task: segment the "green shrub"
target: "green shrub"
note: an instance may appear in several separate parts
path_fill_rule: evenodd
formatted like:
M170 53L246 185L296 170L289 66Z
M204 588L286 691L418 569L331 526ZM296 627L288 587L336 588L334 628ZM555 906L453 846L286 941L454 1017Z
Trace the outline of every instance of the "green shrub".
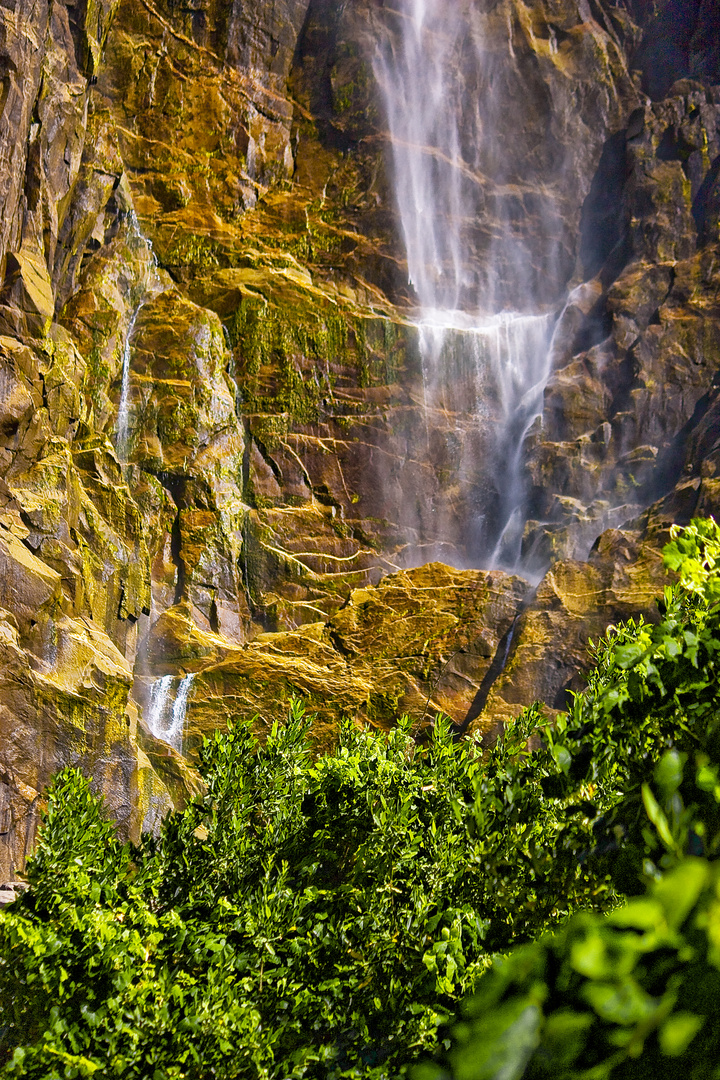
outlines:
M451 1048L440 1064L421 1065L412 1071L413 1080L617 1080L711 1080L720 1074L720 866L707 860L687 858L651 886L647 893L603 917L588 912L575 915L559 933L513 951L509 957L498 961L481 981L479 992L464 1005L462 1021L453 1027Z
M404 724L385 737L345 728L337 752L312 761L307 720L296 703L286 726L274 729L264 746L257 747L248 723L206 742L202 760L208 795L167 822L159 844L148 839L139 851L120 845L80 773L66 769L53 783L38 850L29 868L30 890L0 917L0 1010L5 1076L229 1077L388 1076L410 1053L434 1046L438 1024L475 982L486 962L482 942L486 924L471 902L479 872L466 858L465 829L453 802L480 764L476 744L456 745L442 722L428 748L418 749Z
M462 1021L451 1029L436 1060L412 1071L415 1080L597 1080L653 1080L657 1077L705 1080L720 1076L720 876L716 860L720 846L720 585L720 531L711 519L676 531L664 554L667 565L680 573L680 585L665 592L658 626L629 623L599 645L589 687L546 741L565 777L577 771L581 759L591 802L577 812L592 817L593 842L583 850L580 831L569 822L562 840L564 856L573 850L604 881L638 897L603 917L588 912L575 915L557 932L496 961L462 1009Z
M387 736L344 727L337 751L312 761L308 719L296 703L286 726L275 729L259 748L246 722L207 742L202 753L207 796L167 821L159 843L148 838L139 851L120 844L81 774L69 769L55 778L37 852L29 867L30 890L0 917L0 1012L6 1076L236 1077L394 1077L404 1061L436 1046L438 1028L486 967L489 950L512 938L514 924L542 929L570 909L566 871L546 878L538 901L538 875L550 868L566 799L529 796L556 767L553 755L528 753L525 738L542 717L535 709L497 747L486 766L476 741L455 742L448 723L440 719L428 747L417 746L404 722ZM575 896L585 896L592 873L582 867L576 876ZM525 856L529 834L534 837L535 864Z
M597 646L589 689L551 726L536 705L510 726L489 755L473 740L456 741L442 717L428 746L417 745L405 720L386 736L344 727L336 751L313 760L309 720L296 702L287 722L258 747L249 721L239 719L204 745L201 766L208 793L184 811L170 816L158 841L147 837L138 850L120 844L80 772L65 769L53 783L37 850L29 868L30 890L0 916L0 1072L7 1077L240 1078L387 1078L399 1076L405 1063L437 1050L439 1026L452 1020L462 999L480 985L482 995L467 1007L466 1044L496 1038L498 1068L484 1075L513 1080L564 1039L576 1050L557 1050L570 1069L583 1062L590 1022L609 1025L606 1042L619 1054L633 1054L640 1041L622 1042L609 1018L584 1006L573 1020L572 942L596 933L649 943L626 970L645 995L663 998L693 948L706 975L714 963L712 919L713 872L706 865L720 844L720 713L715 667L720 642L715 566L720 540L715 524L699 523L677 536L666 554L685 584L664 594L658 626L630 622ZM626 928L588 913L566 923L577 909L610 910L666 873L696 875L705 867L684 924L664 913L671 940L663 937L661 884L647 902L659 921ZM703 1011L682 1003L681 994L656 1025L661 1054L682 1044ZM484 975L493 955L560 924L560 937L528 946L529 951ZM440 1057L429 1076L464 1068L460 1059ZM526 1049L502 1070L503 1041Z

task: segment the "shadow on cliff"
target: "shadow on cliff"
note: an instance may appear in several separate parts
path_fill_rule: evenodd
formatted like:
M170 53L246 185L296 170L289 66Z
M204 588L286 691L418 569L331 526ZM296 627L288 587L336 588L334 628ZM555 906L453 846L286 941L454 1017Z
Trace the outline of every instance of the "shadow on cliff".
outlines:
M716 0L669 0L659 13L648 19L650 4L645 0L637 0L628 6L647 28L632 64L643 72L643 89L652 99L659 100L666 96L673 83L681 79L689 78L713 84L720 82L720 10Z
M335 107L331 75L336 60L340 19L343 7L332 0L311 0L301 34L298 40L292 67L295 74L301 69L312 73L308 88L311 109L320 140L326 148L343 153L356 148L357 140L334 123Z

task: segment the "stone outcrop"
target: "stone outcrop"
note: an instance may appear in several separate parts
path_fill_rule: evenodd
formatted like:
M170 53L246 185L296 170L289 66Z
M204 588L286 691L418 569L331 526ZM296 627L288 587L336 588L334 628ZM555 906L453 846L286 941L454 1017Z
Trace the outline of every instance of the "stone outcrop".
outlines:
M341 717L380 728L391 726L400 714L414 716L420 733L440 710L462 725L469 703L488 690L490 671L504 652L507 639L530 588L524 580L497 572L459 571L434 563L385 577L378 586L354 589L343 607L328 620L309 623L294 631L260 634L244 648L204 666L195 681L194 701L186 730L186 750L192 755L199 747L202 737L234 717L255 715L261 731L285 717L290 698L302 697L316 717L313 730L321 747L333 740Z
M651 610L665 579L658 553L670 521L719 510L720 57L712 1L461 0L470 43L482 42L492 87L462 55L463 135L479 210L469 235L473 289L498 238L528 251L528 284L555 329L543 411L526 438L529 511L523 537L525 579L486 568L491 520L503 495L492 435L502 408L491 372L466 362L450 337L441 384L428 390L388 166L388 131L372 65L378 34L397 34L396 13L383 2L312 0L206 2L181 8L165 0L30 5L22 1L0 14L0 651L0 880L13 880L31 847L47 780L66 763L90 771L125 835L136 837L199 789L192 762L203 736L235 715L256 715L259 730L283 716L290 696L302 695L316 714L318 745L327 745L341 716L383 727L407 711L421 731L441 708L461 727L487 731L538 696L556 710L579 684L588 641L618 619ZM193 673L183 758L148 729L154 680Z
M585 243L582 252L592 305L570 304L559 320L553 358L555 371L546 389L542 425L533 436L529 462L535 496L525 538L528 555L543 566L556 551L584 557L601 529L621 524L678 483L684 469L687 442L693 438L716 394L720 337L718 318L717 211L714 204L720 148L720 93L688 81L674 84L671 96L659 103L647 103L630 114L629 124L606 144L593 192L585 205ZM708 458L694 466L713 475L715 467L709 445Z

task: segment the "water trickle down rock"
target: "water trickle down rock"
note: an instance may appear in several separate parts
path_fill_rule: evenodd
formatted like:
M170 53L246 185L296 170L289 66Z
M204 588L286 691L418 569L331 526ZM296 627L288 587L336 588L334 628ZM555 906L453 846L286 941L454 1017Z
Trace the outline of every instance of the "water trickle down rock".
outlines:
M184 729L189 696L195 675L191 673L180 679L171 707L170 702L173 684L176 680L172 675L164 676L155 681L152 687L148 709L148 729L154 737L167 743L180 753L182 749Z
M128 243L136 247L146 246L150 265L150 272L132 312L125 336L121 374L121 386L117 417L116 446L117 456L121 463L126 463L130 447L129 442L132 338L138 316L142 308L147 301L161 292L163 287L158 272L158 263L150 241L142 234L134 210L128 216Z
M190 673L183 678L178 689L173 708L171 725L167 735L167 741L179 751L182 751L183 738L188 701L194 678L194 674Z
M151 690L147 721L150 732L157 737L162 729L162 722L166 708L173 677L169 675L162 677L154 682Z

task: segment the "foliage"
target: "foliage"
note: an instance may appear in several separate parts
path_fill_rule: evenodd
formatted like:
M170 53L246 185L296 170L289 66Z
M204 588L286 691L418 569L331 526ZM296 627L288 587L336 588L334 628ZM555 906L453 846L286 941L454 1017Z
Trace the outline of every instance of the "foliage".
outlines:
M206 797L167 821L159 845L148 839L137 852L119 844L81 774L68 769L55 780L38 850L29 870L31 889L0 921L0 992L7 1076L102 1075L130 1077L219 1076L227 1077L392 1076L408 1058L435 1047L439 1026L486 967L488 952L557 920L593 890L606 897L588 868L554 858L574 789L542 799L543 783L560 775L552 752L529 753L526 740L545 721L535 708L497 745L486 765L476 741L455 742L448 723L440 719L428 746L418 747L404 722L386 736L344 728L337 751L312 762L308 722L297 702L287 723L258 747L247 722L207 741L203 751Z
M409 1054L434 1045L438 1023L483 970L485 923L470 902L477 873L464 857L465 827L454 812L454 793L480 765L476 744L456 745L442 722L428 748L417 748L405 723L385 737L345 728L337 751L313 763L303 709L295 703L286 727L273 729L263 748L257 746L247 723L207 742L202 755L208 794L195 805L169 819L159 845L148 839L138 851L119 844L81 774L66 769L54 782L37 853L29 868L30 890L0 918L0 1011L7 1076L235 1077L386 1076Z
M468 1001L467 1045L480 1033L501 1064L504 1046L525 1046L524 1055L486 1075L514 1080L558 1045L564 1069L585 1068L589 1045L633 1054L652 1025L642 1009L657 998L658 1051L679 1046L699 1015L672 988L690 986L689 949L707 978L715 959L714 858L720 844L720 712L715 667L720 638L714 583L720 536L713 522L676 535L666 557L685 584L664 593L658 625L630 622L597 644L589 688L551 725L536 705L510 725L489 754L474 739L457 741L441 717L427 746L417 745L405 720L385 735L344 727L335 752L313 759L309 719L296 701L287 721L258 746L250 722L238 719L204 745L201 768L208 788L201 800L169 818L158 841L146 837L137 850L120 843L81 773L66 769L52 785L39 845L28 872L31 888L0 919L0 1071L8 1077L234 1078L399 1077L404 1063L438 1049L438 1025L452 1020L460 1000L479 985L481 997ZM685 920L663 905L664 873L698 877L705 867ZM616 974L572 967L586 939L623 959ZM625 994L632 982L643 1005L627 1025L596 1006L603 994ZM563 929L483 975L493 955L559 924ZM431 1075L471 1076L459 1056L428 1066ZM652 882L653 895L617 912L623 894L640 893ZM589 912L567 920L581 908L614 912L605 922Z
M675 530L665 553L666 563L680 574L680 585L665 591L658 626L629 622L596 647L596 666L586 693L577 697L569 717L549 739L549 745L567 750L569 773L581 755L566 740L588 739L587 786L604 791L604 804L592 826L595 845L578 853L599 875L604 867L616 887L638 895L603 918L589 912L575 915L557 932L496 961L482 981L478 993L463 1004L463 1022L455 1026L437 1063L417 1067L415 1080L538 1080L543 1077L555 1080L650 1080L655 1077L720 1078L720 1022L716 1013L720 989L720 875L716 861L720 845L720 686L716 677L720 650L719 529L712 520L694 522L686 531Z
M513 951L509 958L498 960L480 984L480 991L465 1004L463 1021L453 1029L453 1046L441 1065L425 1064L413 1070L413 1080L600 1080L711 1080L720 1076L720 879L719 864L689 857L653 884L645 896L635 899L605 917L585 912L574 916L559 933Z
M701 608L712 608L720 599L720 532L713 518L696 519L684 528L673 526L671 532L671 541L664 550L664 558L667 566L680 573L680 583L684 591L699 600Z
M29 870L31 889L0 921L0 995L8 1076L82 1075L163 1076L395 1076L402 1061L436 1045L438 1023L447 1018L487 965L487 951L510 939L516 926L541 928L568 911L567 873L537 886L536 874L552 865L554 842L564 819L564 798L539 799L546 772L557 773L552 754L529 754L526 739L542 718L536 709L497 745L486 767L476 741L455 742L448 723L439 720L429 746L418 747L404 722L386 736L344 728L337 751L312 761L308 719L296 703L287 722L258 747L247 722L207 742L203 750L204 799L168 820L159 845L148 839L139 851L120 845L80 773L67 769L54 783L38 850ZM584 897L590 871L578 871L575 893ZM535 864L527 859L528 836L534 837Z

